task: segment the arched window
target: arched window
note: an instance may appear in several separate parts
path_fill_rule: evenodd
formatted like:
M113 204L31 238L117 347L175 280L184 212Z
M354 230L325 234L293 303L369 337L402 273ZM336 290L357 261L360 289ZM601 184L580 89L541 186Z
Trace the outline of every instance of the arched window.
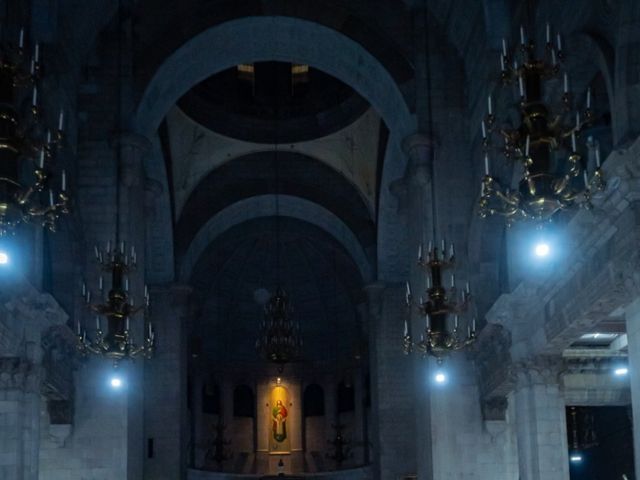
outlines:
M321 386L316 384L310 384L305 388L303 398L303 413L305 417L319 416L323 416L325 413L324 396L324 392Z
M338 386L337 399L337 403L338 413L350 412L355 410L355 393L354 389L352 385L347 386L344 382L340 382Z
M220 413L220 390L217 384L208 383L203 386L202 393L202 409L204 414L219 415Z
M249 386L243 385L239 385L234 389L233 398L233 415L236 417L249 417L254 418L255 404L253 391Z

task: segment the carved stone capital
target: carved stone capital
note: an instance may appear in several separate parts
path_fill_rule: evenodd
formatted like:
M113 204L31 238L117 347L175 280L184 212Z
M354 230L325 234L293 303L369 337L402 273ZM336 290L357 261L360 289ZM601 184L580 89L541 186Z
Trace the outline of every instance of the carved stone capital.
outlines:
M18 357L5 357L0 359L0 390L18 390L27 393L40 393L41 375L41 368L29 361Z
M506 414L508 406L508 401L507 397L501 396L494 397L491 397L482 401L482 409L483 419L486 421L506 421Z
M517 389L530 387L536 385L559 385L560 381L560 374L563 368L563 362L561 357L540 355L523 360L514 363L512 367L512 373L516 381L516 385Z

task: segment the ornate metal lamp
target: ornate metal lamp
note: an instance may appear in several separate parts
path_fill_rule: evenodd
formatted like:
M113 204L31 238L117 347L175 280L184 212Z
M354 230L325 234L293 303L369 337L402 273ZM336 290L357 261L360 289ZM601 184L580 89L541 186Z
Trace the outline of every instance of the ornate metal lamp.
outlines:
M78 348L82 354L92 353L113 360L115 367L121 360L139 357L151 358L155 348L155 335L151 322L146 322L147 327L142 345L137 345L130 328L130 318L139 313L144 313L146 319L150 304L148 289L145 286L144 302L141 306L135 307L134 299L129 293L129 274L137 268L137 259L135 249L131 248L130 254L125 253L125 244L121 241L119 249L112 248L109 241L106 248L103 252L96 245L95 250L96 259L102 271L109 273L111 278L111 287L105 299L104 294L104 279L102 274L99 278L99 292L105 303L91 304L91 292L83 282L82 289L83 298L92 311L96 313L96 329L94 339L89 339L79 320L77 326ZM106 328L103 331L103 323L100 317L107 317Z
M37 223L55 232L57 218L63 213L68 213L69 198L66 189L66 173L62 171L60 191L55 193L51 183L53 158L62 145L64 114L61 110L58 119L58 127L54 134L42 125L42 110L38 101L38 82L41 74L40 47L35 43L34 54L28 67L25 61L24 48L24 30L21 30L17 47L9 44L0 46L0 237L14 234L17 226L22 223ZM24 91L31 87L31 103L28 113L21 115L16 107ZM29 176L22 166L24 162L31 162Z
M490 173L489 158L492 147L491 137L496 130L496 118L493 112L492 97L488 98L488 115L482 122L482 132L485 155L484 160L485 174L483 178L479 210L481 217L497 214L506 216L508 224L521 219L543 222L550 220L557 211L579 205L590 209L593 190L604 190L605 184L600 167L600 156L596 154L596 170L589 175L586 164L577 149L577 139L594 118L591 102L591 92L587 93L586 109L581 115L580 111L573 111L567 72L560 76L564 57L561 35L557 35L557 50L552 41L550 27L547 23L544 59L537 59L534 41L526 41L524 27L520 32L520 46L510 55L504 38L500 55L501 79L504 85L517 85L519 93L519 106L521 121L519 127L498 129L504 140L502 152L508 160L520 162L523 168L523 174L516 189L504 188ZM563 78L563 92L559 103L554 110L543 101L543 88L545 81Z
M426 272L427 284L427 300L421 297L417 307L426 321L425 329L416 345L423 356L430 355L436 357L438 364L442 362L444 357L453 351L462 349L475 341L476 337L475 319L468 325L465 333L461 335L460 331L459 316L467 311L471 300L470 288L468 283L460 296L456 287L455 274L451 273L449 289L444 285L443 274L445 270L452 269L455 265L454 245L450 245L449 253L447 256L445 243L443 240L441 251L429 244L426 259L421 245L418 256L418 265ZM414 343L410 331L408 322L405 318L404 326L403 345L404 354L412 353ZM410 286L407 281L406 288L406 303L408 308L412 308L412 295Z
M277 364L281 372L284 365L298 358L303 343L300 334L299 323L293 319L293 309L290 304L286 292L278 286L275 293L264 306L264 318L261 323L259 337L256 342L256 348L259 354L266 360Z

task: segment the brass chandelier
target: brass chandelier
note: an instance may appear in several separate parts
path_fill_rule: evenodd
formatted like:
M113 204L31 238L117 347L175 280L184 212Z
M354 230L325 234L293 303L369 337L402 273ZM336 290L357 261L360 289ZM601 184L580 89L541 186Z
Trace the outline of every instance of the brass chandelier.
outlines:
M520 28L520 45L511 55L508 51L506 42L503 38L500 59L502 83L507 86L517 86L519 96L520 124L517 128L500 128L499 132L505 141L502 151L507 160L521 162L523 173L515 189L505 188L490 173L490 153L493 146L491 138L497 130L491 95L488 99L488 114L482 122L485 174L482 181L479 214L483 217L496 214L506 216L508 226L516 220L530 220L541 223L551 220L556 212L578 205L587 208L591 207L592 192L604 190L605 184L600 166L599 152L596 152L596 169L589 175L585 161L578 151L577 140L594 118L594 113L591 107L591 91L587 92L586 109L582 112L573 109L567 72L562 73L565 54L562 48L562 37L558 33L555 46L547 23L544 59L536 59L536 46L532 40L527 41L524 28ZM546 82L553 79L562 79L563 91L559 104L553 109L543 101L543 88Z
M0 237L13 235L20 223L35 223L55 232L58 217L64 213L68 213L69 199L66 182L66 172L62 170L59 191L54 190L51 182L54 168L54 159L63 142L64 111L59 112L57 129L53 133L43 125L43 110L40 105L38 83L41 77L42 69L40 46L36 43L29 64L25 57L25 32L21 29L17 46L8 43L0 45ZM30 91L30 105L26 113L21 114L17 106ZM24 162L30 162L29 173L22 166Z
M105 298L105 281L103 275L99 277L99 290L101 303L91 304L92 294L84 282L82 286L82 293L84 301L95 314L95 337L88 338L78 319L77 325L78 349L84 355L91 353L113 360L115 367L124 359L132 359L139 357L152 358L155 348L155 334L151 322L147 320L150 305L149 290L145 285L143 303L139 306L135 306L134 298L129 291L129 274L137 268L137 255L133 246L128 254L125 250L125 243L121 242L118 248L112 248L108 241L105 251L101 250L98 246L94 247L96 259L102 271L108 273L111 279L111 286ZM143 313L146 325L145 338L140 345L136 344L130 325L130 319L139 313ZM102 317L106 317L106 326L102 321Z
M456 286L455 274L451 272L449 288L445 286L443 276L445 271L453 269L455 265L455 250L452 242L447 255L445 240L442 244L440 251L430 243L424 258L423 249L420 245L418 256L418 265L426 274L426 301L422 296L417 306L420 313L426 320L425 329L416 345L423 356L434 356L439 364L451 352L464 348L476 340L476 331L475 318L467 325L466 332L461 330L459 319L470 307L471 297L469 282L460 294ZM404 319L403 352L409 355L413 350L414 343L409 327L409 321ZM406 282L406 304L410 311L413 304L410 283Z
M275 292L264 306L264 317L260 325L259 337L256 342L256 348L258 352L265 360L277 364L280 372L285 364L298 359L302 345L299 323L294 320L293 311L286 293L282 288L277 287Z

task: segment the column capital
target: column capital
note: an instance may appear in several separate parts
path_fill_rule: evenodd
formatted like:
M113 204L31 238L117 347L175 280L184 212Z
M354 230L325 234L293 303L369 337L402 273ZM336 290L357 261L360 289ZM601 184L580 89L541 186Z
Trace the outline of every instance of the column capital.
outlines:
M124 131L123 132L119 132L113 135L110 142L111 146L115 147L119 146L124 147L132 147L144 153L151 151L152 142L145 136L136 132Z
M405 154L410 156L418 154L422 151L434 149L437 145L437 143L433 136L421 132L417 132L404 138L402 142L402 148Z
M539 355L516 362L512 365L512 373L515 378L517 389L522 388L530 387L534 385L558 385L560 382L560 376L563 366L562 358L558 356Z

